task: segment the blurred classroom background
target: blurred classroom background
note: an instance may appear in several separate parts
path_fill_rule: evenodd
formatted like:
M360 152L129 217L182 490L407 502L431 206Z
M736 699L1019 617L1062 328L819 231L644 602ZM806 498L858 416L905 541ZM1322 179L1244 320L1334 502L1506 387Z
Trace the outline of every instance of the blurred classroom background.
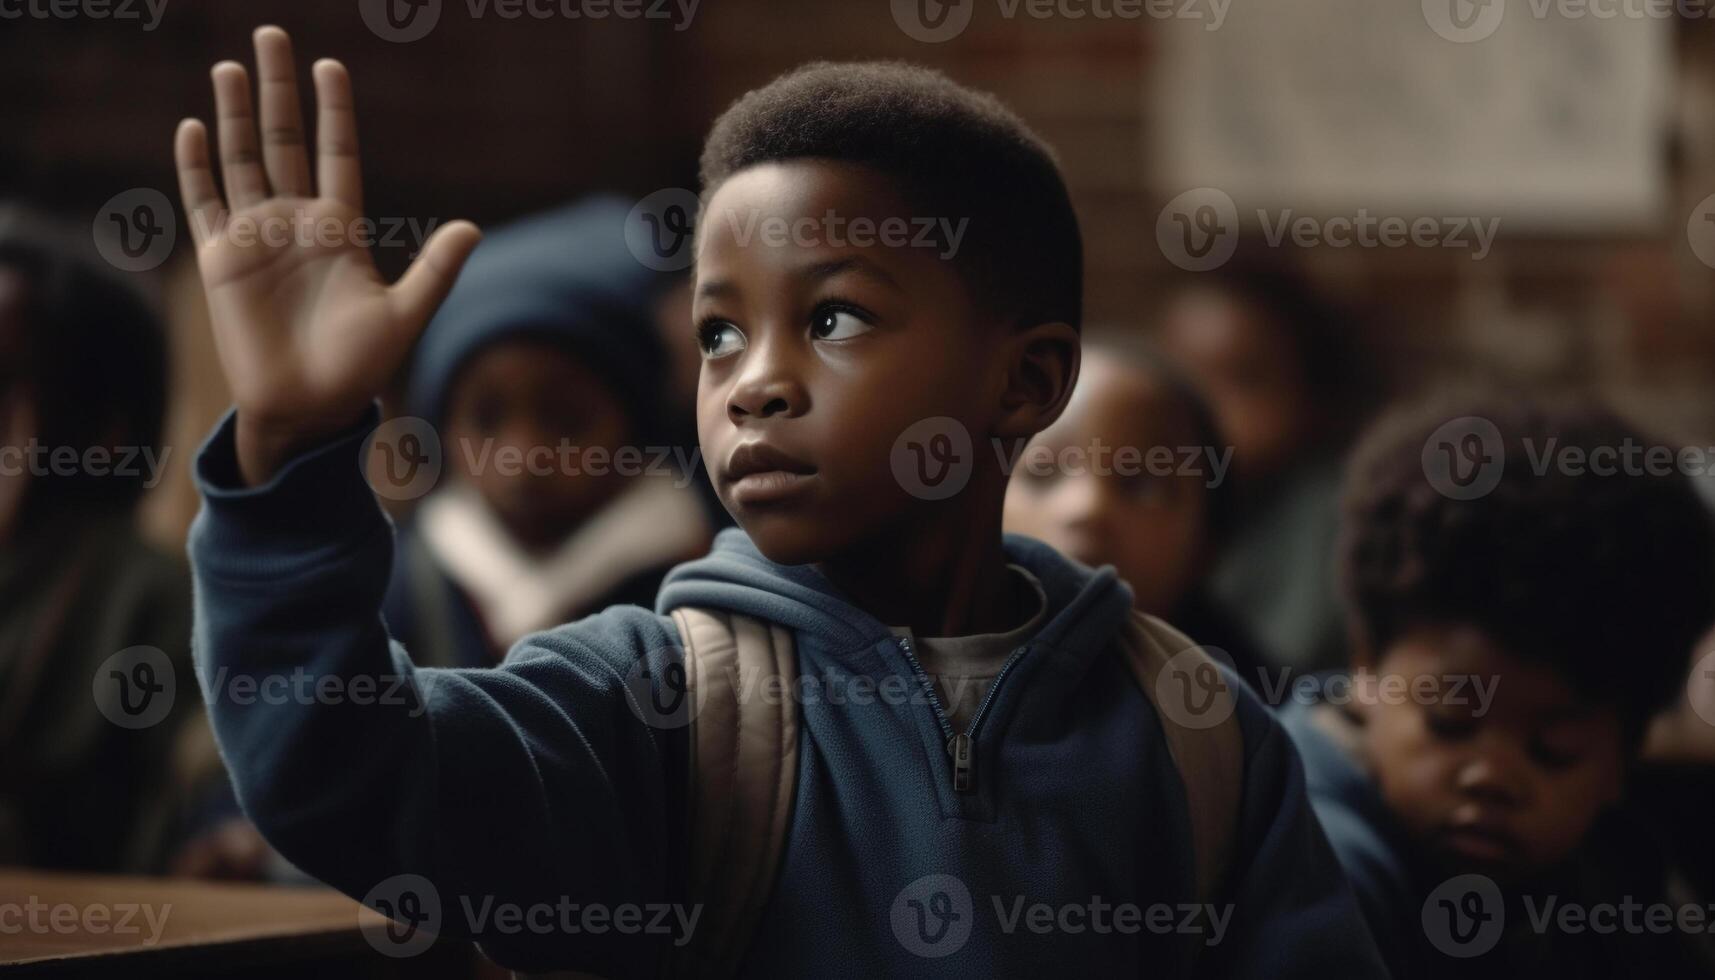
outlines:
M158 191L178 210L170 141L179 118L213 116L207 69L218 59L250 60L250 30L274 22L292 33L302 81L315 57L343 59L355 83L368 215L402 233L373 250L384 275L397 276L411 256L411 227L466 217L487 228L603 191L637 200L664 189L697 187L696 160L707 125L735 97L810 59L899 59L931 65L1010 104L1058 151L1085 234L1087 328L1092 337L1149 336L1173 348L1176 317L1220 318L1184 307L1188 294L1253 289L1250 315L1290 320L1285 348L1229 325L1251 348L1185 354L1227 428L1253 425L1281 458L1256 467L1256 484L1287 480L1309 460L1335 478L1344 442L1385 404L1432 389L1469 384L1574 386L1606 399L1664 440L1715 447L1715 18L1697 5L1493 2L1473 20L1449 19L1441 0L1038 2L1027 0L640 3L658 16L568 17L551 1L439 0L431 30L409 41L370 0L166 0L155 16L138 0L132 19L24 14L0 19L0 208L19 206L72 232L77 249L98 256L111 203ZM163 479L141 498L140 533L162 551L179 556L198 503L187 472L197 445L227 406L183 213L170 249L143 271L113 270L156 305L168 330ZM1338 619L1318 626L1247 624L1287 665L1322 668L1338 661ZM1711 804L1711 726L1683 725L1700 777L1677 784L1674 816L1690 827ZM680 405L695 382L696 354L687 315L664 332ZM1307 605L1333 605L1333 584L1311 574ZM1304 402L1291 425L1271 418L1281 398ZM17 596L0 595L0 619L21 613Z

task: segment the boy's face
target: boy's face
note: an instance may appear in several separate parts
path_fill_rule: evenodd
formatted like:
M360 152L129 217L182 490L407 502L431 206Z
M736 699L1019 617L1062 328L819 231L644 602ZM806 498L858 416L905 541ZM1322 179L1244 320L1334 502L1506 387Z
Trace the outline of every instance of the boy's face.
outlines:
M699 231L693 318L704 355L698 390L698 436L717 495L765 556L787 565L821 561L934 518L893 475L894 442L911 424L934 417L949 416L967 428L977 455L970 494L977 487L1005 380L994 370L1004 348L1002 329L977 312L963 277L940 249L883 244L874 230L858 245L855 219L878 222L911 214L888 178L858 165L819 159L751 166L727 179L706 203Z
M459 370L448 396L445 423L447 448L459 477L474 487L517 543L532 551L550 548L564 540L619 490L623 482L611 464L615 450L626 444L630 429L624 408L596 371L561 348L544 342L506 340L480 350ZM605 450L607 465L598 467L591 449Z
M1104 354L1086 354L1079 386L1061 419L1032 441L1017 465L1006 494L1005 529L1035 537L1089 566L1113 564L1134 591L1138 609L1166 616L1194 585L1207 555L1205 477L1158 473L1159 467L1145 467L1151 449L1164 448L1172 453L1169 471L1176 471L1182 460L1177 448L1195 444L1195 427L1183 405L1150 373ZM1136 453L1140 459L1119 458L1121 447Z
M1451 694L1450 678L1471 678L1492 686L1493 698L1486 711L1469 682L1462 687L1464 704L1447 703L1455 698L1363 698L1366 753L1386 804L1437 866L1448 872L1480 871L1505 880L1550 867L1570 856L1600 813L1619 798L1625 762L1623 728L1616 710L1581 699L1550 667L1513 658L1480 631L1445 628L1414 631L1384 651L1375 669L1379 676L1400 675L1408 691L1413 681Z

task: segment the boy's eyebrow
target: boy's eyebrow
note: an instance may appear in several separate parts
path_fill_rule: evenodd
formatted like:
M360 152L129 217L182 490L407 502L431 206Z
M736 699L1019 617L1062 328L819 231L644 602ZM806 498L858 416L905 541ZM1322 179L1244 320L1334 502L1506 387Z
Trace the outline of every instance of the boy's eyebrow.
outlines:
M729 296L737 291L735 286L730 280L712 280L699 283L696 292L697 297L720 297Z
M895 290L899 289L899 284L886 270L860 256L852 255L841 258L813 264L800 271L798 275L804 278L814 280L823 280L847 272L852 272L869 277Z
M860 256L847 256L840 258L812 264L794 272L795 277L812 281L820 281L848 272L865 276L894 290L900 290L897 280L882 267ZM697 298L713 298L730 297L738 291L736 285L730 280L708 280L698 284L696 294Z
M843 273L855 273L899 293L899 282L886 270L862 256L845 256L797 269L795 275L802 280L816 281L827 280Z

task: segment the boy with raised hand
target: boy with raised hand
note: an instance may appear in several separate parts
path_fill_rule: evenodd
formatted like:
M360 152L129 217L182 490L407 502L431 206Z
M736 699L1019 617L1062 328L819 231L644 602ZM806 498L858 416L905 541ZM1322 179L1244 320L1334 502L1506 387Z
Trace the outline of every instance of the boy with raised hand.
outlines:
M1082 270L1076 219L1048 150L1003 106L931 72L897 65L810 65L742 98L716 123L704 154L705 203L697 256L694 315L704 359L697 402L700 442L718 492L741 526L667 580L654 611L624 606L521 640L498 670L416 670L376 615L392 557L392 531L354 465L381 383L400 362L477 237L466 223L445 225L397 287L384 287L360 250L309 246L256 255L215 234L198 247L236 405L197 461L206 505L190 540L199 582L197 651L214 722L247 811L285 855L312 873L409 921L476 938L504 964L644 977L674 968L757 975L1037 974L1282 976L1377 975L1375 952L1303 793L1299 766L1282 732L1256 700L1229 683L1231 825L1211 852L1207 780L1174 766L1174 728L1134 678L1121 644L1172 645L1171 630L1133 619L1131 595L1109 570L1091 573L1038 543L1000 533L1005 472L990 460L990 440L1025 440L1059 414L1077 373ZM664 725L650 709L671 703L689 659L678 625L692 606L756 624L790 655L793 738L774 758L790 791L775 851L744 863L701 848L705 717ZM337 63L317 63L323 197L311 199L287 38L278 28L257 31L266 170L259 162L244 69L217 65L215 84L232 218L296 207L355 218L358 201L350 83ZM961 493L926 492L895 472L895 440L924 419L972 440ZM693 866L757 884L754 913L718 936L696 933L708 882L693 886ZM192 221L218 208L201 125L182 124L177 151ZM317 696L262 699L235 696L284 673L313 677ZM989 681L944 702L931 677L937 663ZM881 228L959 227L969 230L918 248ZM666 904L679 904L676 933L652 928ZM1200 858L1213 852L1226 869L1211 888ZM726 952L686 964L684 945Z

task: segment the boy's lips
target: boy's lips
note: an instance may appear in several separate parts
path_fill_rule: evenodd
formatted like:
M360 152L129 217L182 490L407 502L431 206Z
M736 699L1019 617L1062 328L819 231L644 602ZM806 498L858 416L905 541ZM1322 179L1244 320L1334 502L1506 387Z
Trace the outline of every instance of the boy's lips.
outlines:
M734 502L744 506L752 506L783 501L807 489L816 472L815 467L779 448L757 440L740 444L728 457L723 474Z
M1521 856L1523 849L1521 844L1511 832L1494 823L1473 821L1456 823L1448 826L1442 832L1442 840L1447 848L1460 856L1485 863L1498 864L1511 864Z

